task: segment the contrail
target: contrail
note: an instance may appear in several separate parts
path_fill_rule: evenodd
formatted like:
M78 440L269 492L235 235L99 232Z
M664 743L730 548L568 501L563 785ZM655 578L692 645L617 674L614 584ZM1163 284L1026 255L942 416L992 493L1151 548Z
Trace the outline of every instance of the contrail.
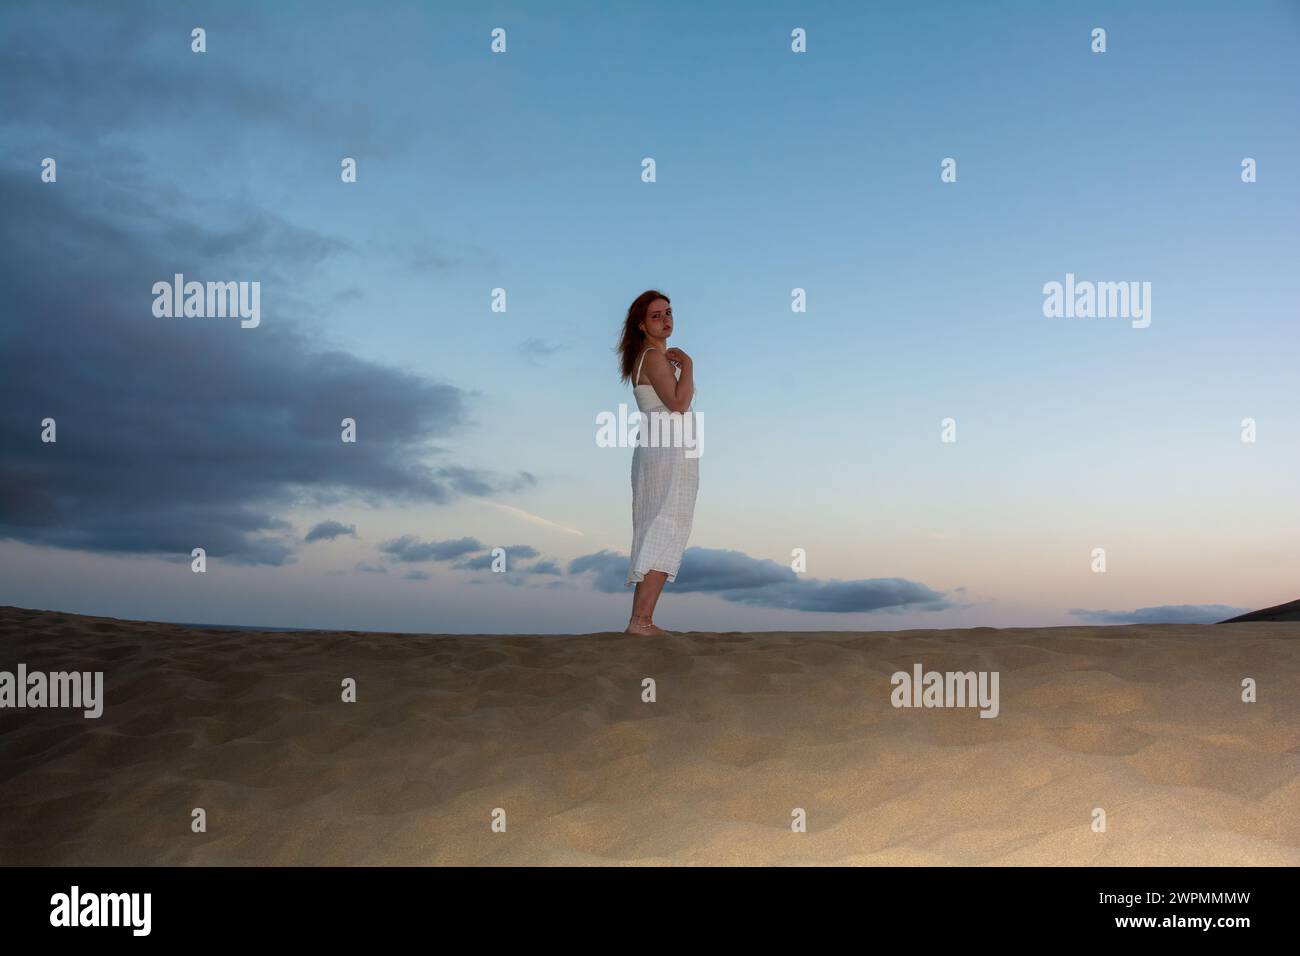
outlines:
M535 524L562 531L569 534L580 536L586 535L579 530L567 527L516 507L481 499L474 499L499 510L518 517Z

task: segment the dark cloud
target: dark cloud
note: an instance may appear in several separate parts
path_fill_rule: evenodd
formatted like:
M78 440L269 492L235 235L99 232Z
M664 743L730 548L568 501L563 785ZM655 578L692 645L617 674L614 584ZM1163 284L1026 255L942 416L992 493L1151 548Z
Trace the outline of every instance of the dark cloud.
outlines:
M517 492L536 486L536 478L528 471L521 471L512 476L507 477L492 475L483 471L457 466L447 466L439 470L439 477L446 482L454 490L465 495L478 496L487 496L501 492Z
M308 543L320 540L332 540L345 535L355 537L356 533L355 525L346 525L334 520L327 520L319 523L312 528L303 540Z
M491 571L496 560L488 546L471 537L442 541L423 541L410 534L381 543L379 550L384 556L397 562L454 561L451 565L454 569L472 571ZM517 561L540 557L538 550L529 545L512 545L504 548L506 555L506 571L492 575L513 586L528 585L531 576L564 576L561 567L554 559L541 559L530 565L518 566ZM421 570L408 573L406 577L419 580L428 579L429 575ZM487 552L469 559L463 557L480 550Z
M789 567L767 559L757 559L737 551L695 547L686 550L675 582L670 587L677 593L711 593L730 601L756 606L807 611L845 613L916 607L928 610L939 610L950 606L941 594L921 584L897 578L841 581L811 579L798 575ZM591 573L597 590L613 593L625 592L629 557L608 550L575 558L568 567L571 575Z
M611 593L618 593L624 591L630 556L606 550L601 551L576 558L570 561L568 570L571 575L593 573L593 585L596 590Z
M531 581L534 576L555 577L563 577L563 571L558 562L553 559L544 559L522 567L515 566L511 557L507 572L498 576L503 578L509 584L513 586L530 586L541 587L542 585L532 585ZM544 586L552 590L558 585L564 585L564 581L552 581Z
M453 540L424 542L411 535L405 535L399 538L386 541L379 546L379 550L386 555L400 562L447 561L471 553L483 550L485 546L476 539L468 537Z
M514 573L519 573L524 569L516 569L515 564L516 560L535 558L539 556L539 552L531 546L527 545L505 546L506 562L507 570ZM467 570L490 570L495 559L491 552L482 556L457 563L454 567Z
M1173 623L1182 624L1210 624L1244 613L1244 609L1221 605L1175 605L1147 607L1128 611L1070 609L1071 614L1089 623L1113 625Z
M212 227L196 211L152 205L129 217L115 212L122 190L105 178L63 176L57 184L42 184L32 169L0 168L0 239L5 249L0 276L7 299L0 348L0 538L93 551L188 555L193 547L240 562L280 564L291 559L295 542L280 512L297 503L319 506L349 499L367 502L446 502L459 494L485 495L534 483L526 472L504 479L450 460L438 443L466 422L467 395L461 389L334 349L295 320L285 288L310 286L317 267L338 251L333 241L264 212L229 208ZM261 326L245 330L236 319L154 317L152 285L179 272L194 280L262 281ZM57 421L57 443L42 443L40 422L47 416ZM356 419L358 442L340 441L341 419Z
M768 559L755 559L739 551L714 549L690 548L684 553L674 591L720 592L725 591L750 592L765 588L776 588L801 579L790 567Z
M471 537L442 541L423 541L410 534L381 543L379 550L386 557L400 563L434 561L443 562L454 561L451 567L461 570L476 571L492 571L495 559L485 545ZM529 545L513 545L504 548L507 558L505 571L491 576L514 586L528 585L533 576L563 576L563 570L555 559L541 559L530 565L518 566L517 561L540 557L538 550ZM414 580L429 580L431 575L419 569L406 572L405 577ZM454 560L478 551L486 551L483 555L458 561ZM358 566L362 570L375 570L378 566Z

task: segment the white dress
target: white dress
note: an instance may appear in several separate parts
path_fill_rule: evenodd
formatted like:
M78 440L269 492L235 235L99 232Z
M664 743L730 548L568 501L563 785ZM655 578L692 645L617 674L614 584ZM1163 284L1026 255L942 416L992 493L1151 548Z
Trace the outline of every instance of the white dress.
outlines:
M666 571L668 582L674 581L690 534L698 486L698 456L688 448L662 445L654 448L646 438L644 443L639 441L633 453L631 472L633 499L633 536L627 586L642 581L648 570ZM633 379L635 397L640 411L646 415L656 411L667 415L668 411L651 384L637 384L645 356L643 352ZM641 434L651 435L650 423L643 419L639 430ZM674 367L675 375L680 379L681 367Z

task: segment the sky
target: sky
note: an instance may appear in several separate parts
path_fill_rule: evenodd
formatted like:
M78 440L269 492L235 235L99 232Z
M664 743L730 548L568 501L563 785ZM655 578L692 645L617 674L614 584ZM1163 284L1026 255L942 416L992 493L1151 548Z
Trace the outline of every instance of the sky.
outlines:
M622 629L630 609L631 449L598 446L597 416L634 403L613 351L629 303L648 287L672 298L675 345L691 353L706 441L690 548L654 619L669 630L849 630L1214 620L1300 597L1300 296L1295 279L1300 242L1300 3L553 3L54 3L0 8L0 284L0 604L164 621L462 633L565 633ZM261 321L154 315L153 283L185 279L259 282ZM1044 286L1077 281L1150 283L1149 319L1044 315ZM339 441L342 418L357 420L358 442ZM507 549L507 573L488 568L496 547ZM206 549L206 572L191 571L194 547Z

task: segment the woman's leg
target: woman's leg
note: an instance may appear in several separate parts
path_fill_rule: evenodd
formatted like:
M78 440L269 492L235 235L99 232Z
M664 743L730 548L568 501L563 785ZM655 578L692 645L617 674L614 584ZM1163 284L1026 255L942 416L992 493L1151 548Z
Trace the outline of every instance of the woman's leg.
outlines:
M653 613L668 576L666 571L650 570L645 573L643 580L636 583L634 594L632 614L629 628L645 629L654 627L652 623Z

